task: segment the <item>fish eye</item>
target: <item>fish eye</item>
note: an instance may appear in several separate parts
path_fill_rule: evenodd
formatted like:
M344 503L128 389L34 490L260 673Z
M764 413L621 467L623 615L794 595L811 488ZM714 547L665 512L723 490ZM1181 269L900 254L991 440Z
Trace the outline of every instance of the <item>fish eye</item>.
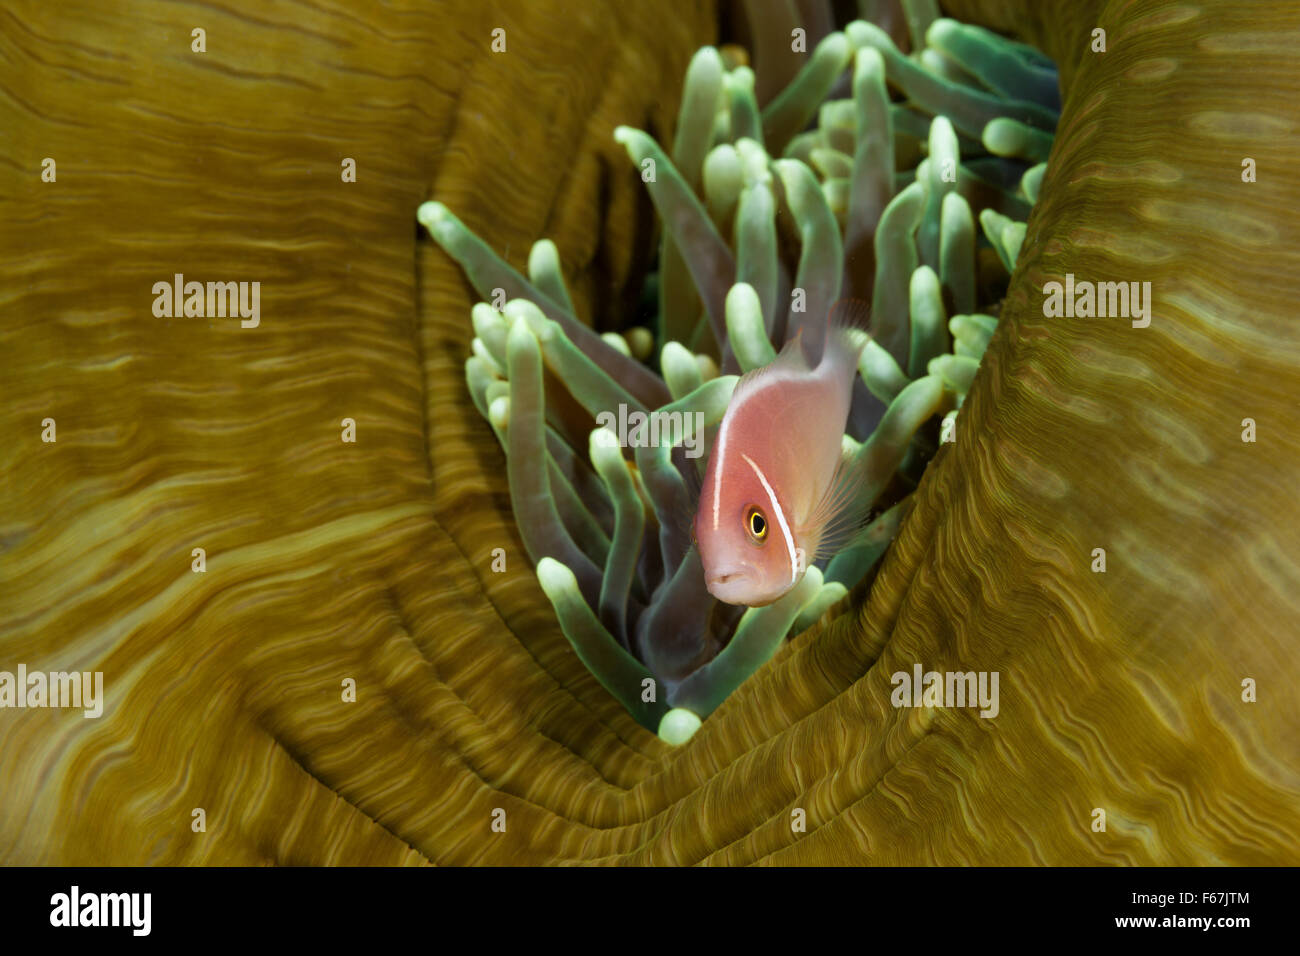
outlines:
M751 539L757 543L763 542L767 535L768 523L761 509L751 505L746 511L744 519L744 526Z

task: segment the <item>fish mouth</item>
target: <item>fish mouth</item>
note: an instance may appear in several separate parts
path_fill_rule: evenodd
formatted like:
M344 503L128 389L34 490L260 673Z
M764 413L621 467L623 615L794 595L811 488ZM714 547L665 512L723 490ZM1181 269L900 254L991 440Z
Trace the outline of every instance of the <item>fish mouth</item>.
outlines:
M742 606L755 606L755 579L748 569L736 565L717 570L705 576L706 588L713 597L724 603Z
M749 576L743 570L719 572L707 576L706 581L710 584L724 584L745 579Z

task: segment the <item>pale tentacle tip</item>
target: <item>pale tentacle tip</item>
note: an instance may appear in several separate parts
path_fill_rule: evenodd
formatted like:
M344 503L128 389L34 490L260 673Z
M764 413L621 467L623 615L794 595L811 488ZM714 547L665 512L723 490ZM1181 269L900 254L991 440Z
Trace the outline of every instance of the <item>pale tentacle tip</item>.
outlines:
M418 207L417 214L418 221L427 228L431 228L436 224L444 220L450 214L443 203L435 201L428 201L423 203Z
M577 591L577 579L571 569L563 563L547 555L538 562L535 573L539 583L547 597L554 603L567 591Z
M702 720L698 715L684 708L672 708L661 719L657 732L660 739L673 746L679 746L687 742L702 725Z
M489 406L489 419L494 426L501 429L508 427L510 414L510 399L504 395L492 400Z

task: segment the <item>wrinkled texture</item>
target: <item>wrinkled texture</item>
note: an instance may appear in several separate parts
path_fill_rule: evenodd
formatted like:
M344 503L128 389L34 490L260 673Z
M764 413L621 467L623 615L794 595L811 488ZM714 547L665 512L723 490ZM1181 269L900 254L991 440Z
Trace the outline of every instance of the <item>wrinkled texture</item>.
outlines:
M1004 313L962 414L957 444L937 457L872 592L787 648L676 751L640 728L582 667L564 639L514 534L500 448L471 405L461 374L470 293L454 264L414 232L413 208L434 192L517 266L536 237L554 237L583 315L610 313L648 252L642 189L609 136L617 122L665 132L690 52L713 39L711 9L687 21L638 3L554 13L551 4L404 4L372 23L350 6L160 6L133 20L107 10L14 2L0 27L14 65L0 74L3 305L0 309L0 668L103 669L109 705L99 722L66 711L0 711L0 861L54 863L861 863L1300 863L1300 658L1294 652L1300 588L1294 413L1300 355L1289 333L1298 292L1295 68L1300 12L1284 2L1255 3L1246 22L1226 2L998 3L946 3L951 16L1019 30L1061 63L1065 110ZM1043 319L1039 287L1065 274L1153 281L1156 316L1144 331L1123 320ZM262 327L151 316L149 286L177 272L202 280L262 280ZM890 708L890 674L919 660L928 669L1001 671L1001 714ZM189 29L207 22L208 54L189 52ZM1106 26L1110 53L1087 54L1088 32ZM1240 183L1240 156L1259 161L1260 183ZM338 182L341 157L358 159L358 184ZM39 182L40 157L59 161L58 184ZM506 27L509 53L488 53L489 32ZM343 416L358 420L358 444L338 441ZM1240 702L1242 678L1259 680L1259 703ZM58 420L58 444L39 442L43 417ZM338 702L343 678L358 680L358 703ZM190 572L190 548L207 548L207 572ZM1107 548L1107 573L1089 572L1093 547ZM1240 441L1242 418L1259 422L1259 443ZM807 809L807 834L790 831L792 808ZM1107 809L1107 833L1090 831L1093 807ZM192 808L206 808L207 833L190 831ZM507 833L489 832L495 807L507 810ZM495 547L506 549L508 572L490 572Z

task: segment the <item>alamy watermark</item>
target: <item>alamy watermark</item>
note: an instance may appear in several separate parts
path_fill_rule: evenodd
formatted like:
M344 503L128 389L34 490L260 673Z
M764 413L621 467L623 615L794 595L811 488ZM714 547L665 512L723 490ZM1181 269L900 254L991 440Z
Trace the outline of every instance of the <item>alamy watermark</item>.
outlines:
M1057 281L1050 281L1044 284L1043 316L1051 318L1068 317L1130 317L1134 328L1146 328L1151 322L1151 282L1106 282L1076 281L1073 273L1067 273L1064 284Z
M999 672L923 672L922 664L916 663L911 674L904 671L895 672L890 679L895 686L890 699L893 707L981 708L979 716L983 718L995 718L1000 710L999 697Z
M25 664L19 663L16 673L0 670L0 708L82 708L85 718L99 718L103 711L103 672L62 672L28 671Z
M692 412L675 412L653 411L648 413L637 410L629 411L625 404L620 404L617 415L611 411L602 411L596 417L597 424L613 432L622 447L653 447L676 444L679 437L687 458L699 458L703 453L704 413L700 411ZM686 427L693 420L693 427Z
M82 893L78 885L72 885L69 893L56 893L51 898L50 925L56 927L130 927L134 936L148 936L151 931L151 892L113 893Z
M154 294L153 313L154 317L241 317L241 328L256 328L260 322L260 281L212 282L184 281L184 274L176 273L172 282L162 281L154 283L151 290Z

